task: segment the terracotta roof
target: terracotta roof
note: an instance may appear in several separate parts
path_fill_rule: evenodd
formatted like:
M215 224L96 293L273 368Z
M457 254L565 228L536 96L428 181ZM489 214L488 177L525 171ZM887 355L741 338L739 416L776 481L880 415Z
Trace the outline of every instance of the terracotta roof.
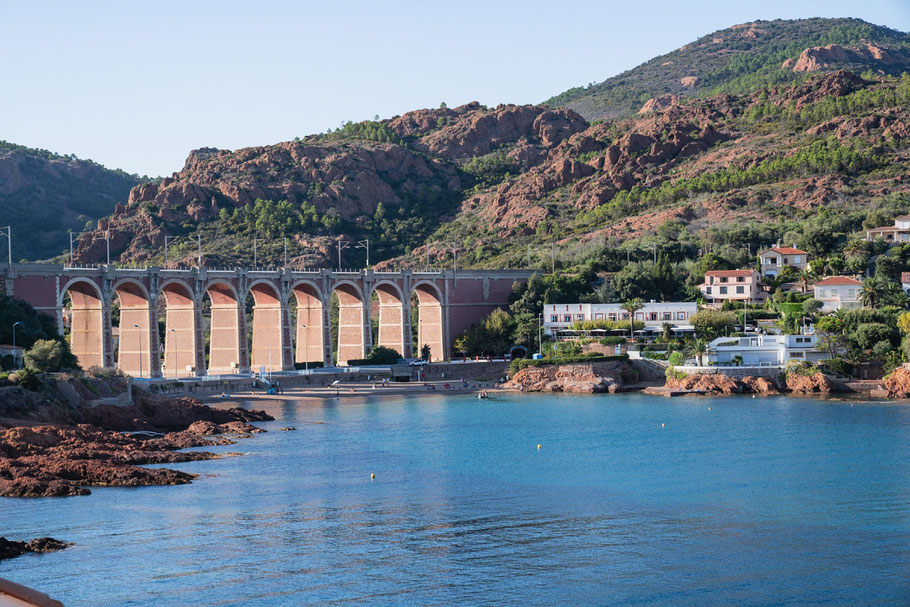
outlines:
M895 217L895 221L910 221L910 215L903 215Z
M833 276L816 282L813 286L851 286L862 285L861 281L845 276Z
M910 283L910 272L902 272L901 275L901 282L904 283Z
M705 276L732 277L736 277L743 276L741 277L751 276L756 273L754 270L720 270L718 271L709 271L705 273Z
M774 247L759 254L762 255L769 252L775 252L779 254L790 255L808 255L807 251L803 251L792 247Z
M907 228L898 228L894 226L887 226L883 227L880 227L867 230L869 232L885 232L892 231L907 230ZM910 220L910 218L907 219Z

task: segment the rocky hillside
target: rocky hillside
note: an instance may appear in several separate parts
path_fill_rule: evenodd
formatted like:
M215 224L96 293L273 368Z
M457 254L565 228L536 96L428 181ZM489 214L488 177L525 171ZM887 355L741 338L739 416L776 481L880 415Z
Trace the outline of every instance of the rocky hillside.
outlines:
M660 236L662 249L672 244L681 255L696 257L695 242L701 247L724 241L766 245L810 218L854 215L848 224L856 231L869 213L910 190L910 77L867 80L846 70L815 76L797 84L774 87L745 95L720 95L654 106L654 110L619 122L597 123L573 134L548 152L546 160L495 186L466 196L456 219L443 226L431 240L465 242L464 263L513 266L525 263L527 246L556 243L562 251L583 253L586 246L618 245L624 241ZM752 226L768 227L731 240L723 234ZM871 220L890 221L890 216Z
M13 254L15 259L44 259L59 255L68 245L67 230L81 231L89 223L94 225L98 219L110 214L118 201L125 200L131 188L141 182L142 178L116 170L111 170L89 160L78 159L73 156L61 156L44 150L30 149L0 140L0 213L4 225L11 224L13 232Z
M870 70L880 74L898 75L910 66L910 35L855 19L818 19L761 21L738 25L709 34L668 54L656 57L641 65L599 83L574 88L548 99L546 105L570 107L589 120L628 116L638 111L649 99L662 96L688 97L722 93L745 93L764 87L800 81L811 73L848 69L859 73Z
M275 145L231 151L204 149L192 152L182 170L159 183L138 185L94 233L83 234L77 253L79 261L94 262L104 258L104 232L110 227L112 254L127 262L161 262L165 235L179 237L169 252L169 260L194 259L196 248L190 237L200 235L208 264L225 265L253 262L252 239L259 239L257 263L277 263L283 256L284 237L288 239L289 263L311 266L337 263L335 240L371 240L371 261L407 253L458 212L466 191L480 191L511 173L520 174L544 162L550 152L567 137L588 127L586 122L572 111L531 106L501 106L490 109L474 103L457 108L414 111L385 121L349 124L333 133ZM345 266L363 265L366 251L358 249L345 252Z

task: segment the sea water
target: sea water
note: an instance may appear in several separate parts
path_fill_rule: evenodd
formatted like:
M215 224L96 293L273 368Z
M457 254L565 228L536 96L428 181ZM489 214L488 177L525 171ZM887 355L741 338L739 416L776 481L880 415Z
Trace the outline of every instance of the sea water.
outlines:
M397 397L357 397L240 403L251 408L266 408L277 421L260 424L270 431L212 451L243 451L243 456L170 466L201 476L189 486L95 489L86 497L27 499L0 498L0 535L19 540L46 535L76 543L65 551L0 561L0 576L37 588L72 605L910 605L910 405L780 397L661 398L635 394L592 396L509 394L482 401L468 395L417 394Z

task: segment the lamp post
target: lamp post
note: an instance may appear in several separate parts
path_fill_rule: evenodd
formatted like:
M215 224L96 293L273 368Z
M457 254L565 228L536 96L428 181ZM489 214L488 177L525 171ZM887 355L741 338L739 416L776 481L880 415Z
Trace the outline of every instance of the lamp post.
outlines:
M542 313L538 313L538 353L542 356Z
M139 340L139 377L142 378L142 337L141 330L138 324L132 325L138 330Z
M12 338L13 354L16 359L16 364L17 370L19 367L19 358L16 354L16 326L22 324L20 320L12 324Z

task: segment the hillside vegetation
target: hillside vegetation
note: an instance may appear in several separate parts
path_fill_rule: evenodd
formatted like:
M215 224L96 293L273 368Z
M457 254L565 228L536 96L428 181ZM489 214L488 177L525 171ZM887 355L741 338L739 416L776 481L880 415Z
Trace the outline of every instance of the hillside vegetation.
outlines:
M67 230L82 231L87 224L94 226L98 219L112 213L118 201L125 200L131 188L147 178L109 169L90 160L79 159L71 155L63 156L44 150L28 148L0 140L0 214L3 224L12 226L14 262L20 259L44 259L58 256L68 245Z
M848 69L859 73L870 70L878 74L898 75L910 65L910 35L855 19L817 19L755 21L715 32L673 51L599 83L576 87L548 99L545 105L566 107L576 110L587 119L614 118L634 114L651 98L667 95L684 97L713 95L723 93L746 93L766 87L797 82L816 72Z

